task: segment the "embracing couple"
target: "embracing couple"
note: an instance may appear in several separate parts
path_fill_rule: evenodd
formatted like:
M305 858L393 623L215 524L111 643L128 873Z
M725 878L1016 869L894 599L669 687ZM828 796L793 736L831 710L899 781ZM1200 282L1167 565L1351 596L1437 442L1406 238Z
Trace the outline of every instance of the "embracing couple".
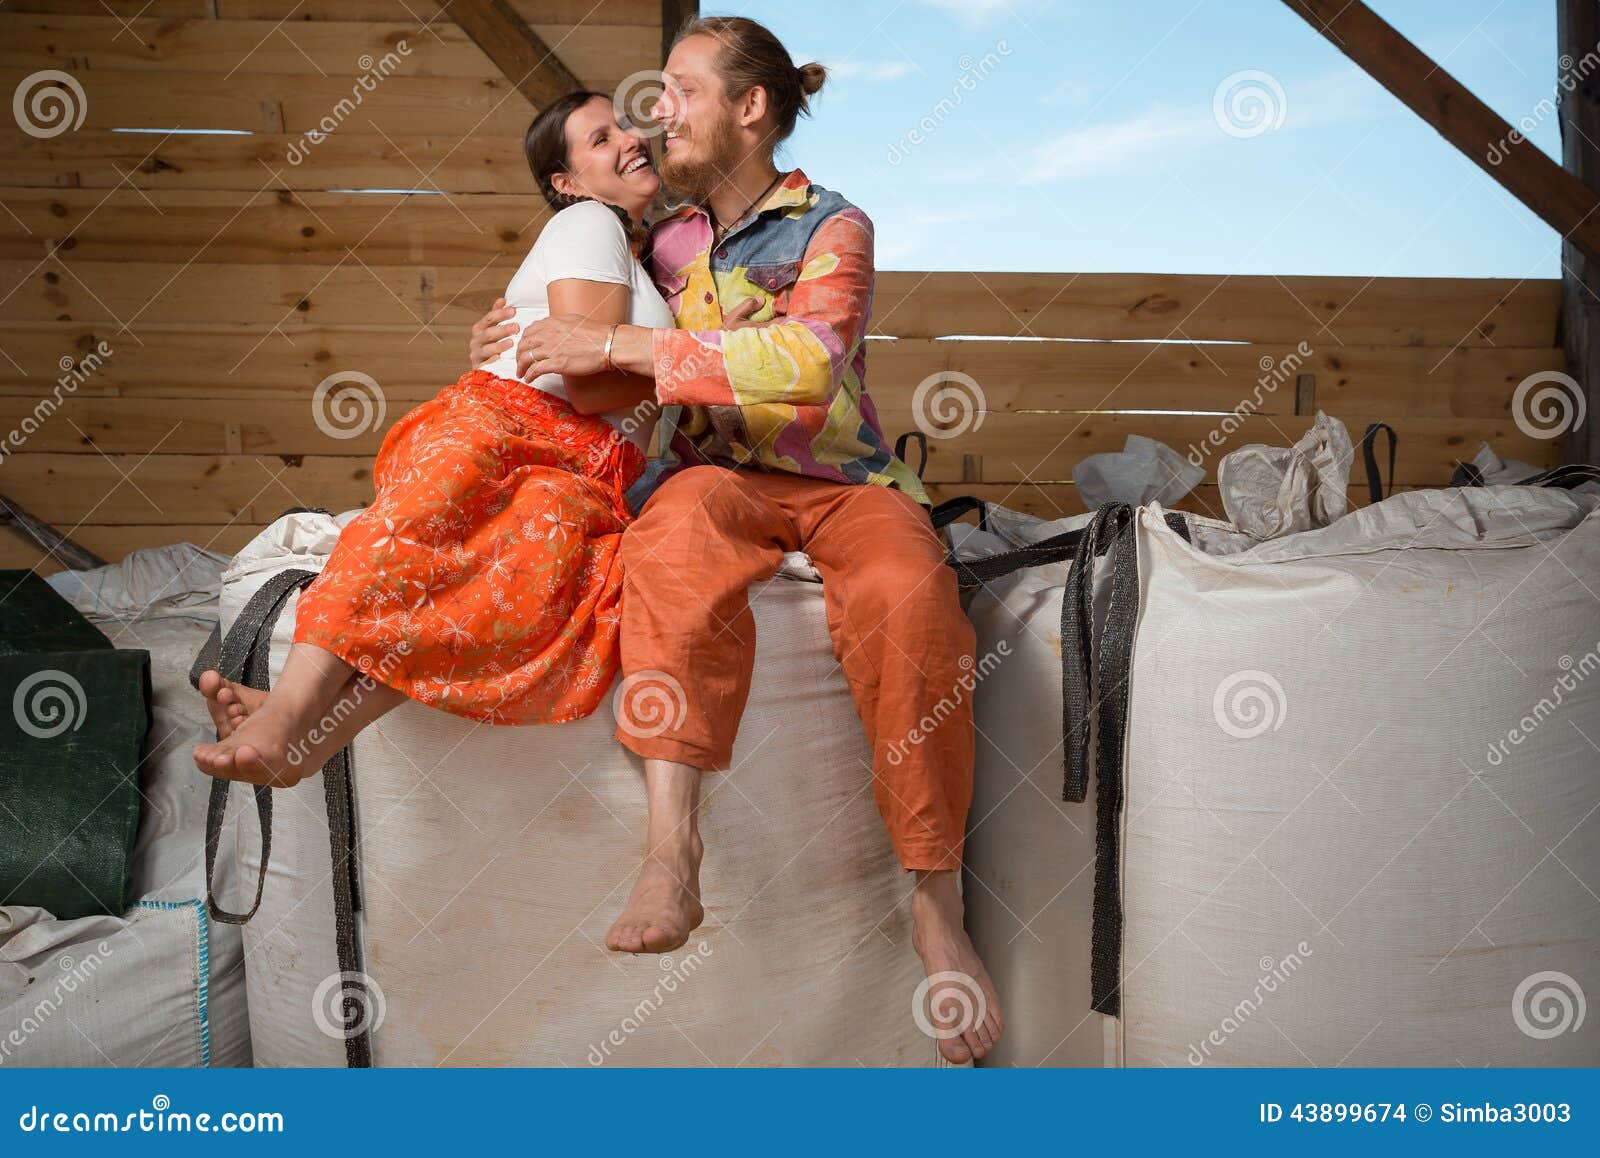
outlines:
M680 725L661 735L619 719L617 740L644 759L649 818L644 865L606 944L617 952L664 952L683 944L701 921L697 812L702 772L725 769L749 691L756 635L746 588L777 573L785 551L805 551L822 576L831 639L874 750L874 797L903 868L914 872L914 944L929 974L966 974L984 990L987 1016L939 1045L957 1063L987 1054L1003 1028L998 996L964 929L958 879L972 777L973 737L968 700L914 748L903 743L971 668L974 641L916 475L890 452L865 386L865 342L874 278L872 222L855 206L772 159L826 76L821 65L796 66L772 32L745 18L693 20L672 48L653 117L667 129L659 176L645 138L617 120L611 97L575 92L540 113L524 138L531 171L554 213L496 309L473 327L470 372L392 427L375 462L376 501L345 528L321 576L299 597L295 645L270 696L206 673L201 681L220 739L196 749L196 765L211 775L287 787L308 776L366 725L409 698L470 719L499 724L561 723L593 713L621 673L681 687L687 710ZM669 470L645 457L661 406L678 408ZM644 221L664 182L685 203L650 227ZM665 473L635 519L626 495L647 490Z

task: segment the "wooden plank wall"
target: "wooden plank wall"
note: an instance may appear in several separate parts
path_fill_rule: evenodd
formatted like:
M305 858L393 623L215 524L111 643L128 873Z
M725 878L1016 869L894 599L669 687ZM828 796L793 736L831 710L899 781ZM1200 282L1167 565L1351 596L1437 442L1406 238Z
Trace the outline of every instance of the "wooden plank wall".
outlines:
M67 71L85 91L83 126L48 138L0 129L0 434L30 428L21 447L0 458L0 490L104 555L184 539L232 551L289 505L349 508L370 498L370 461L388 424L461 373L467 325L492 303L546 218L521 160L520 133L532 111L466 39L425 0L137 0L133 1L9 4L0 15L0 68L10 89L41 67ZM965 427L958 437L931 439L927 475L937 495L975 494L1048 515L1082 510L1070 481L1072 464L1141 432L1183 450L1202 445L1210 477L1186 505L1217 514L1214 465L1229 448L1255 441L1285 446L1306 429L1317 406L1345 420L1354 434L1378 418L1400 431L1399 484L1438 485L1485 440L1507 457L1553 464L1554 444L1522 433L1509 411L1513 388L1532 372L1560 368L1557 283L1420 279L882 272L878 286L868 382L890 435L919 426L918 387L941 373L951 394L921 416L921 426ZM514 0L583 81L603 91L659 59L659 0ZM348 371L367 375L381 387L384 417L345 436L312 406L319 382ZM304 138L363 72L404 40L411 50L320 142ZM69 366L101 347L111 350L43 421L30 422ZM0 567L42 562L13 532L0 528ZM236 130L238 135L172 134L173 127Z

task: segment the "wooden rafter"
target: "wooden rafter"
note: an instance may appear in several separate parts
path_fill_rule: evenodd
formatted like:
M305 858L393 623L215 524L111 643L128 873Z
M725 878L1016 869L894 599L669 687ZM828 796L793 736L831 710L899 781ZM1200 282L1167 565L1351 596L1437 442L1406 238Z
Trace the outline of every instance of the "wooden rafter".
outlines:
M564 95L585 87L558 56L505 0L449 0L445 9L456 23L537 110L545 108Z
M698 15L699 7L698 0L661 0L661 22L662 44L661 60L664 65L678 30L690 19Z
M1283 0L1308 23L1590 259L1600 262L1600 195L1532 144L1446 71L1359 0Z

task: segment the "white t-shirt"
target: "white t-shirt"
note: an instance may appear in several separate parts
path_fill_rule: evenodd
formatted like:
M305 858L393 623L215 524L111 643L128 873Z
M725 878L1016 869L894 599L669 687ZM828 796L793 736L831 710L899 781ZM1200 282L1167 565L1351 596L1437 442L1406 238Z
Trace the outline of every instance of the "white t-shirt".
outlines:
M628 323L653 328L673 328L674 317L639 262L633 257L622 222L610 207L588 200L560 210L546 225L505 291L506 305L515 308L519 336L522 328L550 315L547 288L551 281L574 279L630 286ZM646 450L657 416L654 406L641 410L625 409L601 415L639 448ZM518 381L514 345L480 368L500 377ZM529 384L537 389L566 399L566 384L559 374L543 374Z

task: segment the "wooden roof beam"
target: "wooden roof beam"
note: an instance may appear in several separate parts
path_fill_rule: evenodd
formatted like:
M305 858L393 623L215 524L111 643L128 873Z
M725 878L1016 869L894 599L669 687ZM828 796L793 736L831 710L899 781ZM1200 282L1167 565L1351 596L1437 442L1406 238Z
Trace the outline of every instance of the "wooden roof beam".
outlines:
M1359 0L1283 0L1289 7L1573 245L1582 250L1591 260L1600 261L1600 195L1536 147L1413 44Z
M556 54L505 0L448 0L446 10L455 22L536 109L542 110L564 95L585 87Z

